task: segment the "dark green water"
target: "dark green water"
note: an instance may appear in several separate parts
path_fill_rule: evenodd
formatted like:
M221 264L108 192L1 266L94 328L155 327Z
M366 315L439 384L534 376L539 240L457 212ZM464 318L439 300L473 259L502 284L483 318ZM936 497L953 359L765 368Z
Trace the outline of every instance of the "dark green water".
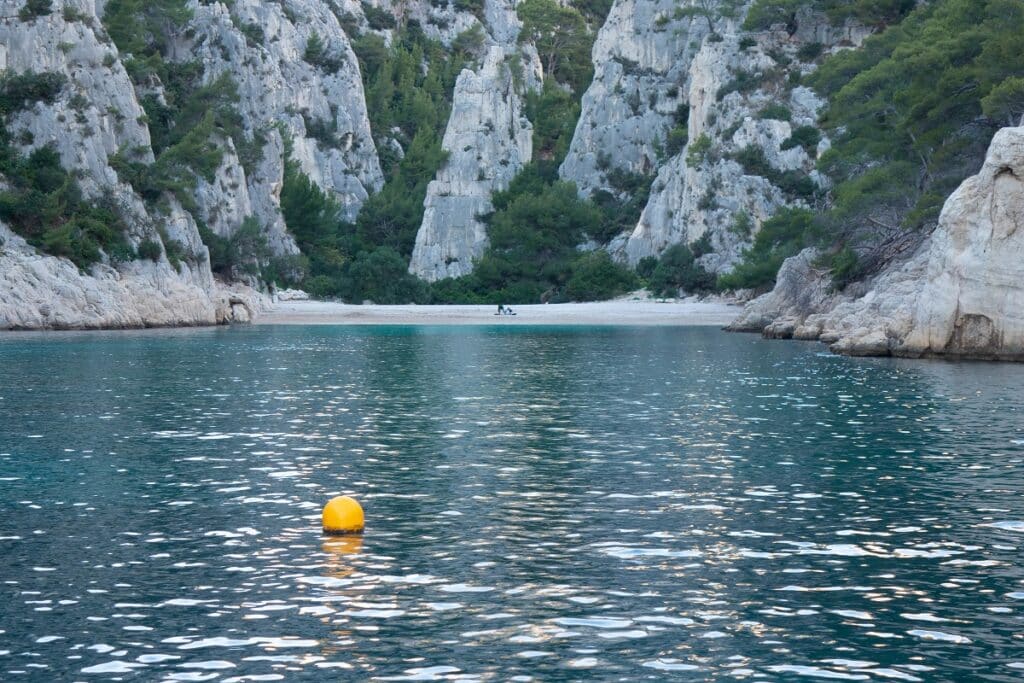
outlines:
M154 680L575 679L794 680L815 677L879 681L1020 681L1024 666L1024 366L843 359L827 355L819 345L772 342L705 329L396 328L260 327L248 329L0 336L0 680ZM369 529L362 540L325 540L318 527L320 505L338 493L355 493L365 505Z

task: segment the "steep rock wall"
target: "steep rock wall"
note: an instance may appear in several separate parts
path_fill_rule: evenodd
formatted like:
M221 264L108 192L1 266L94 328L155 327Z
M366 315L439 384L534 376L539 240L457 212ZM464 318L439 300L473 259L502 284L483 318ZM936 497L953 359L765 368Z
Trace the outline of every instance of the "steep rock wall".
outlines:
M239 87L239 108L250 140L255 135L265 140L262 159L247 181L249 195L264 198L252 207L273 242L288 254L296 251L283 225L277 199L284 172L283 134L292 142L291 156L310 179L339 200L347 220L353 220L370 193L381 189L383 177L369 124L359 66L348 39L330 5L319 0L291 0L280 4L253 0L237 0L231 4L192 2L193 21L173 53L178 60L200 59L208 82L227 72ZM326 55L335 62L328 67L312 65L303 59L309 40L315 34L323 41ZM309 129L311 125L330 134L316 138ZM362 16L357 3L347 11ZM254 39L252 29L256 26L263 32Z
M88 274L80 272L69 260L40 254L0 222L0 330L20 329L95 329L206 325L248 321L268 307L269 299L244 285L225 286L218 284L208 285L183 276L165 261L140 260L114 267L98 263Z
M0 69L14 74L52 72L61 74L68 80L53 103L38 102L8 118L7 127L22 154L51 144L58 153L64 167L75 174L85 196L96 199L106 195L127 224L129 243L134 247L145 241L160 243L166 238L178 242L185 249L185 258L177 268L168 262L165 249L156 262L120 264L119 269L142 272L169 291L191 291L196 298L210 298L214 287L208 263L208 251L200 239L194 219L170 196L160 212L152 211L116 173L109 160L120 148L140 149L143 159L153 160L143 111L115 47L103 32L92 1L74 0L66 5L72 12L58 10L25 22L18 17L22 2L7 0L0 4ZM10 269L32 249L23 243L20 249L5 248L4 289L18 290ZM69 294L77 287L69 274L78 270L67 260L52 259L63 264L52 272L57 283L61 274L69 275L69 283L55 287L55 292ZM196 316L190 305L181 310L181 322L191 322ZM175 316L168 312L158 324L167 324ZM8 235L7 243L20 243Z
M44 15L25 20L20 17L21 0L0 1L0 70L11 74L60 73L67 81L53 103L38 101L8 117L6 125L17 150L24 155L49 144L58 152L62 166L74 175L86 198L108 202L125 222L127 243L134 248L146 242L164 245L158 258L116 262L108 258L83 272L66 259L41 254L6 226L0 224L0 329L130 327L209 324L246 320L260 310L261 294L239 286L235 292L215 282L210 270L209 254L192 215L171 195L166 195L157 207L148 206L116 172L111 160L120 150L131 149L137 160L151 164L153 155L145 114L115 45L108 39L97 13L103 9L89 0L70 0ZM227 152L215 183L201 183L196 200L201 209L223 211L223 217L209 216L217 226L250 211L251 205L233 147L226 140ZM167 256L170 242L181 252L172 265Z
M833 351L855 355L937 356L1001 360L1024 360L1024 284L1020 276L1024 253L1024 127L1001 129L993 139L982 171L965 181L946 201L936 230L909 260L895 264L872 280L842 294L831 293L827 272L814 270L814 254L810 250L786 261L773 291L751 302L730 329L761 331L770 337L816 339L830 343Z
M676 0L617 0L597 36L592 52L595 75L581 102L581 114L567 156L560 168L560 177L575 182L581 193L588 196L599 189L615 191L608 181L608 172L615 169L633 173L652 174L659 165L659 148L680 107L687 104L690 64L709 28L702 18L676 17Z
M656 256L673 244L688 244L707 235L712 252L702 258L702 266L715 273L728 272L738 261L762 223L784 206L806 206L805 198L785 192L774 179L737 161L746 152L757 151L776 174L795 173L807 176L821 188L827 181L814 170L817 156L830 146L826 137L811 149L786 144L798 127L814 127L824 103L807 87L794 86L791 74L808 74L815 64L801 61L800 48L819 39L831 40L831 46L850 40L851 31L835 31L820 16L802 15L802 28L793 33L779 29L752 34L739 31L734 20L721 20L718 40L705 39L689 66L687 77L689 114L687 146L660 168L647 204L633 232L611 244L612 253L632 266L646 256ZM786 112L768 114L772 107Z
M541 80L540 62L534 49L516 44L520 25L512 3L502 0L489 0L485 5L488 31L486 54L477 70L466 69L459 75L454 89L452 109L441 146L448 154L448 160L428 187L423 220L417 235L409 271L428 281L465 275L472 271L474 260L482 255L488 243L482 216L492 210L491 194L506 187L532 156L532 126L525 114L523 96L527 89L538 87ZM521 83L512 75L517 71L523 75Z

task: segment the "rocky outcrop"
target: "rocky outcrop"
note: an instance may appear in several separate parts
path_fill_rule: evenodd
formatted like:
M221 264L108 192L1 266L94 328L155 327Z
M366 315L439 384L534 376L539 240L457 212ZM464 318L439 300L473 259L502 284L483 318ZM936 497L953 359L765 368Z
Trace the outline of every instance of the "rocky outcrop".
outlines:
M809 71L814 65L801 63L798 57L800 42L785 31L771 31L751 36L736 32L734 22L723 22L720 40L705 40L689 67L687 76L689 112L686 147L659 170L648 202L633 232L612 245L612 252L633 266L645 256L656 256L673 244L692 242L707 235L712 251L701 262L711 272L727 272L736 264L761 224L784 206L804 206L804 198L780 189L777 179L741 160L743 153L757 152L776 175L799 173L821 186L825 182L814 170L816 156L829 145L826 139L810 149L787 143L797 127L814 125L824 103L808 88L793 86L788 73Z
M946 201L937 228L910 259L890 267L872 280L840 295L829 292L827 271L815 272L813 252L805 252L786 261L773 291L751 302L730 330L762 330L767 336L818 339L830 343L833 351L854 355L936 356L1000 360L1024 360L1024 282L1021 278L1021 265L1024 261L1024 126L1000 130L993 139L984 166L978 174L966 180Z
M967 357L1024 360L1024 281L1021 276L1024 262L1024 127L1004 129L995 135L980 173L964 182L946 202L938 228L932 236L922 290L915 302L910 332L895 350L901 355L954 355Z
M184 61L198 58L203 64L207 83L227 73L238 86L239 106L248 139L262 143L263 155L247 179L249 195L261 197L251 207L263 226L267 226L271 245L277 244L283 253L296 253L280 217L279 193L284 171L283 134L292 141L291 157L311 180L338 199L346 219L353 220L370 193L381 189L383 177L371 132L357 59L331 5L320 0L291 0L280 3L240 0L229 4L190 2L193 17L190 28L173 48L172 57ZM324 46L322 64L311 64L305 60L307 46L314 34ZM353 2L350 7L338 6L355 18L363 16L358 4Z
M115 268L101 264L94 266L90 273L82 273L69 260L41 254L0 223L0 330L29 329L93 329L207 325L249 321L269 305L267 297L243 285L229 287L193 281L185 277L166 261L138 260Z
M208 265L208 252L199 235L194 218L170 195L158 210L149 208L112 167L111 158L121 149L132 149L141 161L153 161L149 133L142 108L116 50L101 27L92 1L80 0L67 3L63 9L25 21L18 17L21 3L8 0L0 4L0 68L11 73L58 73L67 81L53 103L39 102L7 118L7 128L23 154L50 144L58 153L63 167L74 173L85 197L104 200L117 209L126 226L129 245L135 248L144 242L164 244L172 240L181 248L183 259L176 267L169 264L166 246L156 262L147 260L99 268L105 280L120 279L111 273L122 273L140 283L133 291L157 291L155 307L131 313L129 304L123 307L131 320L151 321L155 324L171 324L175 319L189 325L201 318L199 310L214 297L214 282ZM4 227L4 260L0 293L6 302L8 320L21 320L20 326L31 326L31 320L50 326L31 306L20 314L11 307L47 292L54 298L48 303L51 311L75 310L83 307L81 291L93 289L68 260L28 256L35 251ZM60 321L76 319L72 313L60 314ZM87 305L104 308L94 301Z
M147 160L152 161L149 131L145 124L145 114L135 95L130 78L118 58L116 47L105 36L91 0L70 0L63 4L67 11L56 8L49 14L24 22L19 16L23 0L0 0L0 71L12 74L33 73L59 73L68 80L58 100L51 104L38 103L8 120L8 129L16 140L31 139L23 148L26 152L45 145L54 145L66 167L78 171L80 184L87 194L96 195L109 187L124 198L132 195L130 188L120 183L108 160L121 148L142 148Z
M532 126L525 114L523 96L526 90L539 86L541 78L540 64L535 49L516 45L519 26L512 3L493 1L485 4L489 30L487 50L479 69L464 69L456 81L451 114L441 143L449 158L428 187L423 220L417 235L409 269L414 274L428 281L465 275L472 272L474 261L482 255L488 243L482 216L493 210L490 195L506 187L532 156Z
M597 190L616 191L607 174L614 170L652 175L660 164L659 151L664 145L666 134L688 102L689 66L709 28L704 18L677 17L678 3L673 0L617 0L598 34L592 52L595 71L593 82L582 97L580 118L567 155L560 169L561 178L575 182L581 193L588 196Z
M464 70L456 82L452 111L441 147L450 154L447 162L428 187L423 221L418 232L410 266L411 272L428 281L468 274L487 246L486 228L481 217L493 209L490 198L493 192L506 188L521 167L530 161L532 149L532 127L523 112L523 102L515 90L515 83L509 63L510 59L520 59L517 50L507 54L506 48L495 45L490 48L481 68L475 72Z
M214 281L207 252L194 217L169 193L157 205L149 206L115 170L114 155L129 149L134 160L152 164L153 154L145 114L115 46L104 31L92 0L71 0L41 16L20 17L21 1L4 0L0 5L0 70L11 74L54 73L64 76L65 84L53 102L38 101L6 118L6 126L19 153L27 154L47 144L57 151L62 166L74 175L85 197L113 208L124 223L128 245L134 249L145 243L163 246L156 257L125 261L108 258L84 272L66 259L41 254L6 226L0 225L0 329L48 329L126 327L211 324L248 321L262 309L262 295L243 286L228 288ZM200 181L195 199L200 215L227 237L247 215L257 213L231 140L220 141L225 153L213 182ZM268 230L280 254L296 251L281 222L278 231ZM173 263L168 259L169 245L174 247Z
M777 274L774 289L748 303L740 316L729 325L728 330L739 332L762 332L769 338L791 338L795 329L811 314L827 309L835 296L826 272L814 267L819 254L815 249L807 249L785 261Z

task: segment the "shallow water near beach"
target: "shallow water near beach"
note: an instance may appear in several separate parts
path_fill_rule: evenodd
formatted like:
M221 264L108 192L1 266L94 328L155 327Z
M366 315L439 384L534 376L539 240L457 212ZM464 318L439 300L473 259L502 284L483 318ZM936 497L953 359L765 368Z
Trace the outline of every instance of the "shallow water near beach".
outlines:
M767 341L705 328L272 327L0 336L0 680L498 680L661 679L702 680L1020 681L1024 665L1024 366L836 358L819 345ZM364 537L323 537L318 526L321 504L341 492L359 497L369 522Z

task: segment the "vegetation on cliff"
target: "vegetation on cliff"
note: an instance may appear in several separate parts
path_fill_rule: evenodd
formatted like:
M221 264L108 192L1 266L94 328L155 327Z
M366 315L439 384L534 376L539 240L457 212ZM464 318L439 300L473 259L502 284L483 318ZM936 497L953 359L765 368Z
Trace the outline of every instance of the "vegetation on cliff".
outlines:
M401 27L389 48L377 34L367 33L353 38L353 47L360 61L370 121L387 182L382 189L367 200L354 224L340 219L341 207L314 184L290 160L286 165L281 201L286 222L309 261L308 276L298 284L316 296L341 298L347 301L373 300L384 304L427 300L427 285L407 273L408 260L422 219L427 186L447 157L440 144L451 107L451 97L457 75L480 46L481 35L475 30L457 38L450 52L439 43L427 38L418 24L411 21Z
M777 223L769 223L737 271L719 281L721 286L769 286L782 259L805 246L818 245L830 252L827 261L839 286L877 269L900 243L933 229L946 196L966 178L978 170L994 133L1002 126L1019 121L1024 112L1024 53L1019 46L1024 30L1024 5L1016 0L934 0L916 5L912 0L815 0L758 0L748 15L746 28L759 29L775 24L793 24L796 10L807 8L823 11L835 22L854 20L881 28L861 48L841 51L825 60L805 81L830 103L820 123L832 138L832 148L819 159L819 168L836 183L828 196L830 209L812 218L783 211Z
M393 31L387 42L378 31L361 33L355 16L340 17L360 63L370 123L386 182L350 223L341 219L341 206L288 161L280 199L285 219L308 263L303 269L275 267L258 224L247 220L237 239L220 238L199 221L213 268L229 277L243 272L269 279L294 279L314 294L354 301L523 302L610 297L644 284L657 293L771 286L781 262L808 245L820 247L839 287L870 273L930 231L949 192L978 169L995 130L1024 119L1024 5L1018 0L755 0L745 18L741 50L757 45L756 31L796 31L811 11L838 26L853 23L874 29L860 48L804 44L799 54L816 69L785 69L790 59L772 55L787 83L811 86L829 104L815 125L795 125L781 150L800 148L815 156L824 132L832 146L817 159L817 169L832 182L826 191L802 172L776 170L756 143L727 155L749 175L765 177L797 208L781 210L761 226L736 270L715 280L700 265L711 241L675 246L629 270L604 255L610 240L634 227L647 200L652 178L607 168L603 172L609 188L584 197L557 176L580 116L580 99L594 74L590 56L596 32L612 5L606 0L524 0L516 9L523 24L520 41L535 46L545 69L543 87L526 93L520 73L516 78L533 128L533 160L492 202L495 210L486 217L490 244L471 275L427 286L405 270L423 217L427 186L448 159L441 146L457 74L479 62L487 39L479 25L464 32L447 47L429 38L417 22L363 6L371 29ZM119 149L109 162L159 216L175 201L196 215L195 193L201 179L211 180L230 146L248 171L257 161L264 141L245 133L238 111L238 87L227 75L207 74L199 61L170 62L174 36L186 32L192 13L186 0L109 0L103 23L136 87L153 148ZM0 128L0 218L36 246L86 267L100 259L186 258L175 243L128 245L124 222L110 198L84 198L75 175L62 168L54 148L35 145L26 131L16 134ZM61 75L24 73L0 77L0 114L5 124L26 108L70 95ZM338 71L342 55L313 33L301 56L326 72ZM710 24L738 13L739 3L699 1L680 12ZM658 158L680 154L688 138L684 104ZM757 94L757 74L737 74L716 93ZM795 106L774 102L760 108L759 119L793 121ZM716 142L703 135L688 144L693 169ZM37 1L22 21L36 21L51 9ZM308 120L307 134L329 140L334 133ZM259 26L241 26L247 41L264 39ZM458 8L482 16L481 2L460 0ZM750 216L735 232L752 235Z
M100 260L104 251L114 261L134 258L135 254L126 241L124 225L112 199L105 197L98 201L88 200L83 195L76 178L62 167L59 156L53 146L41 146L25 156L19 152L6 125L9 117L38 103L52 103L65 87L66 80L62 74L46 72L0 76L0 201L0 219L34 246L49 253L67 258L83 269ZM32 140L27 136L16 142L31 144Z
M580 99L592 76L591 50L597 26L588 23L587 6L562 6L552 0L527 0L516 9L524 24L519 40L534 42L545 66L546 79L540 91L527 93L527 116L534 123L533 136L534 161L524 167L506 190L493 195L494 212L487 218L490 245L469 276L441 281L432 285L432 300L443 303L521 303L608 298L638 287L638 276L602 253L592 251L638 218L647 197L630 175L619 173L615 178L622 192L617 196L607 192L591 198L580 197L575 184L558 179L558 168L566 154L580 114Z

